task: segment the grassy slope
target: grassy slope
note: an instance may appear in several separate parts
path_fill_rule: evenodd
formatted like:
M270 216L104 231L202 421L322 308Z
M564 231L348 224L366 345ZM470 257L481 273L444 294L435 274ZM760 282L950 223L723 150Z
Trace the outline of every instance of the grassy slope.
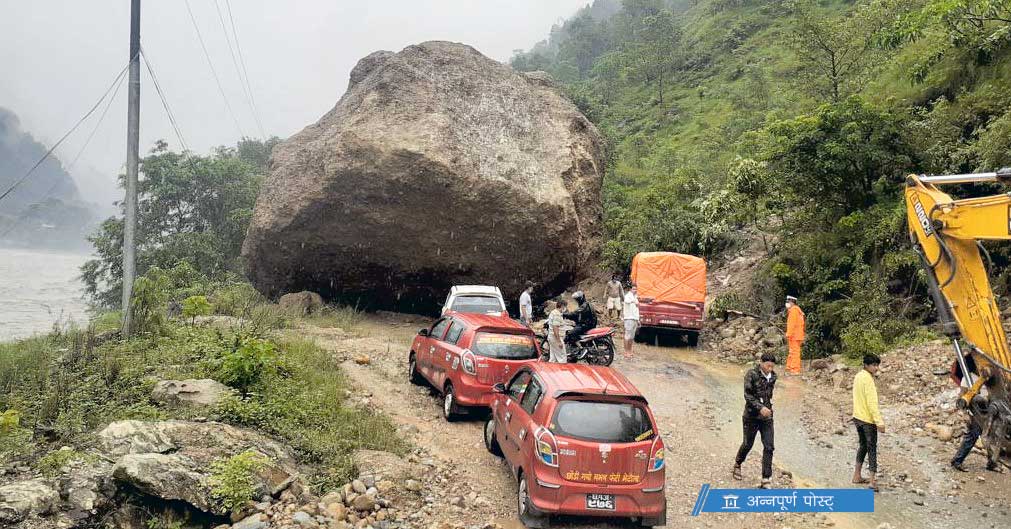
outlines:
M278 369L265 374L244 398L229 399L213 411L158 408L148 397L158 379L218 378L221 357L234 348L237 338L248 334L248 329L169 322L162 333L125 341L97 339L98 334L114 328L114 317L87 329L0 344L0 412L13 409L19 420L0 424L0 465L15 461L41 468L52 463L52 453L65 444L84 450L93 443L95 432L110 422L125 419L149 419L190 418L197 415L260 429L284 440L299 452L302 461L316 469L311 482L322 488L346 482L354 473L349 455L358 447L399 452L406 449L389 420L345 403L347 393L355 388L330 355L314 344L279 329L268 334L277 351ZM353 311L341 310L313 321L316 325L354 325Z

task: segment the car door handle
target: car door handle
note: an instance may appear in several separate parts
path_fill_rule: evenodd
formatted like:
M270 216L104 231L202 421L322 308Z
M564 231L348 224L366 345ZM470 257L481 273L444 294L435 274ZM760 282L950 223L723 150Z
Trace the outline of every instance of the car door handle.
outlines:
M504 418L506 422L510 422L512 416L510 412L507 412L504 417Z

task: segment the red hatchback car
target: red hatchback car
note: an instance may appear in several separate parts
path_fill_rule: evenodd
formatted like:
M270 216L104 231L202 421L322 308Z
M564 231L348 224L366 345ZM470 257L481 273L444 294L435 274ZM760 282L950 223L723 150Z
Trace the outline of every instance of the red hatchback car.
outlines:
M467 407L488 406L496 395L492 389L495 384L507 381L524 366L540 361L540 352L533 331L508 317L468 313L451 312L435 322L431 328L422 329L414 339L408 359L410 381L416 384L429 383L443 394L443 415L448 420L453 420L465 412Z
M517 503L520 520L528 527L544 527L553 514L635 518L645 527L666 524L665 469L664 444L658 433L654 418L645 398L622 374L612 368L577 364L540 363L524 367L506 384L495 387L496 397L492 404L492 416L485 426L485 444L489 451L505 458L518 481Z

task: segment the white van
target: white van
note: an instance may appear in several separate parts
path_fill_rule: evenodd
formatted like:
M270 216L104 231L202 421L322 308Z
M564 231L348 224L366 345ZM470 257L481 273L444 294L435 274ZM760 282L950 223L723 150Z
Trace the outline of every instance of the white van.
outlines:
M500 316L507 316L508 314L502 293L498 287L478 285L460 285L452 287L440 314L444 315L449 312L484 314Z

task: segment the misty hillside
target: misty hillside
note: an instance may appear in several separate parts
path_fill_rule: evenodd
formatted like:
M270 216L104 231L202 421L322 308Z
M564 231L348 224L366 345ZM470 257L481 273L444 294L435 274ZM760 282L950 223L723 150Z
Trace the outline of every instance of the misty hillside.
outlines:
M90 207L83 203L76 185L59 160L51 156L44 161L31 175L0 203L0 243L34 246L83 246L84 238L95 219ZM48 148L22 129L18 116L9 110L0 106L0 193L4 192L21 179L46 152Z

